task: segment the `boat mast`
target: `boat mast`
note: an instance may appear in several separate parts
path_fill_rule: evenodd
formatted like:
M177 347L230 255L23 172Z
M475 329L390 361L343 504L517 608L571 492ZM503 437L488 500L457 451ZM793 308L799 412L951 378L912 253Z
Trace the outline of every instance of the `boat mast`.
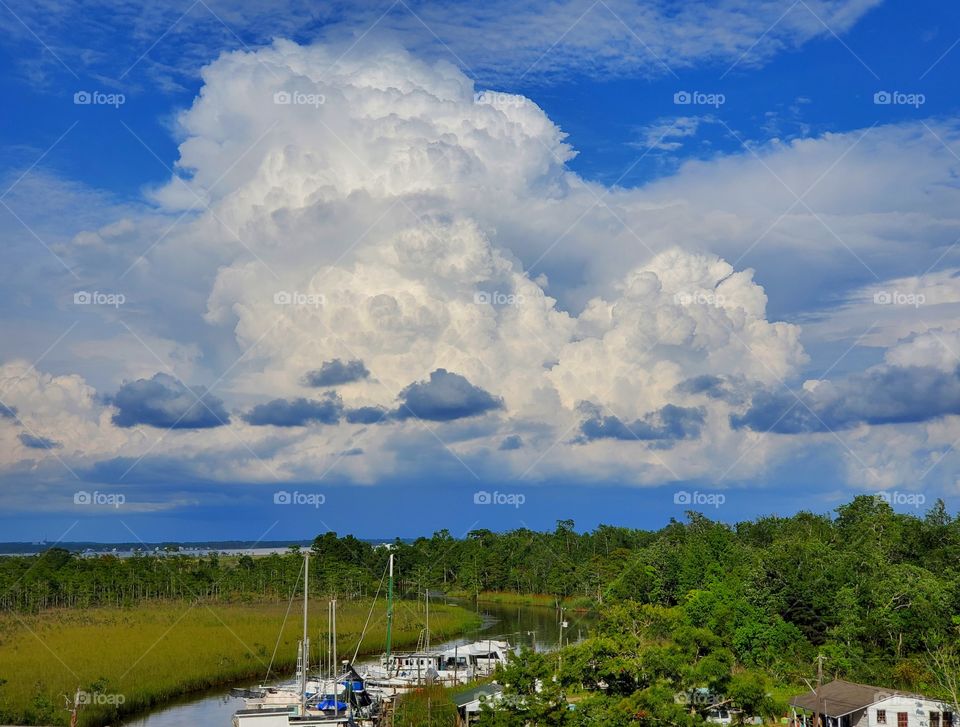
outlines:
M331 599L332 633L331 672L332 687L335 716L339 716L338 695L337 688L338 684L337 665L337 631L336 627L337 605L336 599Z
M309 652L308 639L308 604L309 582L309 549L304 552L304 592L303 615L303 639L301 645L301 650L302 662L300 692L301 692L301 715L306 715L306 709L307 679Z
M389 679L391 669L391 642L392 632L393 610L394 569L394 556L392 552L389 556L389 570L388 591L387 614L386 639L386 649L387 675Z

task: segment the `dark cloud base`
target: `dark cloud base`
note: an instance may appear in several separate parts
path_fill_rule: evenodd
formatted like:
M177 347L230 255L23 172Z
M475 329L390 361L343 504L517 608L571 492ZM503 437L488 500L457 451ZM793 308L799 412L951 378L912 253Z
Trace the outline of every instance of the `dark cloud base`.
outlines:
M24 446L31 449L46 450L59 448L63 445L56 441L39 435L35 435L24 432L22 432L17 436Z
M503 407L503 401L483 389L472 384L463 376L440 369L431 373L428 381L415 382L404 388L399 395L400 403L394 410L376 406L364 406L353 408L345 408L339 393L331 391L318 400L299 398L291 400L280 398L258 405L241 417L250 425L287 427L304 426L312 423L337 424L342 419L351 424L372 424L416 418L433 421L450 421L479 415Z
M343 404L339 395L331 391L319 400L311 400L304 398L289 400L278 398L267 403L258 405L242 417L248 423L255 426L264 426L269 425L281 427L304 426L311 423L330 424L338 424L343 410Z
M612 439L626 441L648 441L664 443L699 437L705 418L705 413L702 408L682 407L670 404L631 422L625 422L615 416L601 416L597 406L590 404L581 407L592 414L590 418L583 421L580 426L580 435L575 441L582 443L599 439Z
M128 428L139 425L171 429L198 429L218 427L229 423L230 417L220 399L208 393L201 387L188 387L173 377L163 373L157 373L150 379L140 379L124 384L114 396L108 398L108 402L118 409L111 419L116 426Z
M835 382L824 382L815 389L794 395L789 392L762 392L754 396L745 414L730 416L732 428L787 434L813 433L847 429L863 424L873 425L918 423L960 413L960 368L950 373L929 367L900 367L883 365Z
M449 421L481 414L503 408L503 401L483 389L472 384L464 377L441 368L432 372L428 381L415 382L403 389L399 396L401 404L397 412L397 418L416 418L433 421Z
M302 382L305 386L314 387L325 387L341 385L369 378L370 373L362 360L352 360L344 362L340 359L322 362L320 369L308 371L304 376Z

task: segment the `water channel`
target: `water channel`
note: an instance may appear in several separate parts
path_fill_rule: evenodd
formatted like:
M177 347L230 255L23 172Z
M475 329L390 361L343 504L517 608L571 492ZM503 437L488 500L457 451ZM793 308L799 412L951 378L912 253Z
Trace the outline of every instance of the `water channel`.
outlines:
M442 649L486 638L507 640L514 646L524 645L539 651L548 651L557 648L561 634L559 613L553 608L540 606L520 606L480 603L474 606L484 621L480 628L459 638L431 645L435 649ZM230 688L222 687L213 691L176 700L145 715L141 715L123 723L123 727L229 727L233 713L243 707L243 701L230 697ZM585 637L593 621L593 615L567 611L564 616L567 626L563 634L564 643L572 643Z

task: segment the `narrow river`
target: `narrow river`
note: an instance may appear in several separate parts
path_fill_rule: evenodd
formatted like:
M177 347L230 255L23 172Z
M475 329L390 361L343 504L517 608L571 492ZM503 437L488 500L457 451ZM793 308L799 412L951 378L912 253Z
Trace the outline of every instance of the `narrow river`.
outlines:
M514 645L524 645L539 651L556 649L560 636L559 615L554 608L535 606L515 606L481 603L475 607L484 619L481 628L458 639L431 645L438 649L470 642L484 638L504 638ZM233 713L242 707L242 701L229 697L229 688L221 688L215 691L178 700L154 711L121 724L125 727L229 727ZM569 612L564 615L569 625L563 635L564 643L572 643L586 636L589 627L593 622L593 615Z

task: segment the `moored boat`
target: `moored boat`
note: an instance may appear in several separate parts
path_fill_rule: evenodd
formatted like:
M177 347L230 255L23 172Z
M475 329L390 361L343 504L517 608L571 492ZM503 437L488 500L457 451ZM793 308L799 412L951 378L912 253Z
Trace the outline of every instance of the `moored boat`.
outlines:
M421 687L437 684L451 686L466 684L493 673L497 666L506 663L507 655L513 649L507 641L488 639L436 651L429 649L429 591L426 600L427 625L425 632L426 649L407 652L392 652L390 643L393 609L393 556L391 553L388 566L389 572L387 618L387 647L378 665L369 666L361 672L368 690L382 698L390 698Z
M304 555L304 574L303 636L299 644L296 676L291 682L273 686L263 686L253 689L234 690L233 694L244 699L245 708L233 713L232 727L314 727L344 725L371 727L376 724L380 703L367 691L364 679L347 660L338 667L333 666L336 662L336 601L330 603L330 658L326 677L310 676L309 669L310 642L308 635L309 552Z

